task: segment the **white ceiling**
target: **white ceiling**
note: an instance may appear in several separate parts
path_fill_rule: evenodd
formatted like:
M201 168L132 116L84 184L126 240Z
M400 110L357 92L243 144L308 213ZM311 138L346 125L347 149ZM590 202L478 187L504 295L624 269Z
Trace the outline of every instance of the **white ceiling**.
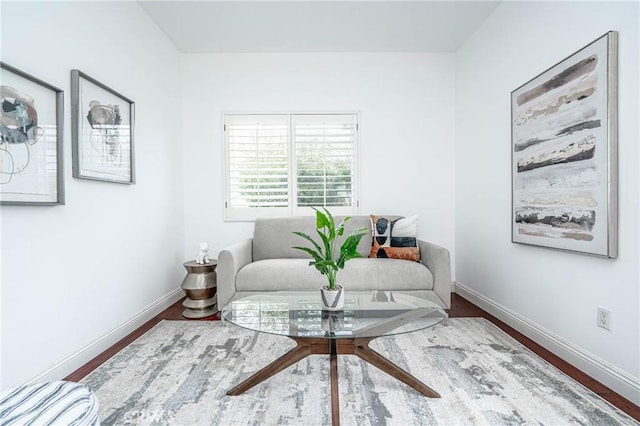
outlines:
M141 6L174 43L179 50L186 53L219 52L385 52L393 51L410 52L455 52L460 46L495 8L500 1L236 1L166 1L140 0Z

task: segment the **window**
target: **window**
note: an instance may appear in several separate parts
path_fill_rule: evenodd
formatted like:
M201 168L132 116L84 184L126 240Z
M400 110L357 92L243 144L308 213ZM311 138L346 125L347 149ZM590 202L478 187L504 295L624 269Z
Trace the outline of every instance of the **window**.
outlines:
M354 114L224 114L225 149L225 220L253 220L258 216L281 216L310 214L310 207L325 206L338 215L353 214L357 213L357 162L358 116Z

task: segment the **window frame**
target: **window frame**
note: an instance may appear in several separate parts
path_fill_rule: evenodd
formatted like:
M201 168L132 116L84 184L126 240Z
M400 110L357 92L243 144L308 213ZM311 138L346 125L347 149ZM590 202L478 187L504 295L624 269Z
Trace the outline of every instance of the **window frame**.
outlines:
M253 222L258 217L278 217L311 216L315 213L311 207L298 207L297 202L297 161L294 140L293 117L305 115L318 116L326 115L331 116L338 115L353 116L355 127L353 143L353 153L351 203L351 207L329 207L333 214L341 216L347 215L352 216L360 213L360 113L356 111L324 111L322 112L223 112L221 119L222 123L223 159L223 221L228 222ZM288 185L288 206L262 209L246 208L230 208L231 181L230 170L230 151L227 127L227 116L260 116L287 116L287 124L288 128L287 137Z

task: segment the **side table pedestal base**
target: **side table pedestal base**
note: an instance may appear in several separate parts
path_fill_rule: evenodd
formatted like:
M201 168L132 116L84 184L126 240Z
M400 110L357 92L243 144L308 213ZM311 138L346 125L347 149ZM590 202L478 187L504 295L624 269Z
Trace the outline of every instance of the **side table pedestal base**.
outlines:
M199 264L194 261L185 262L184 266L187 271L187 274L182 283L181 287L185 291L186 299L182 302L185 309L182 314L185 318L192 319L204 318L214 315L218 312L217 305L217 279L215 270L217 266L217 262L213 259L210 263L204 264Z
M192 319L196 319L203 318L215 315L219 311L214 307L212 308L208 308L199 310L185 309L182 314L184 318Z
M187 291L187 297L182 304L186 309L182 313L183 316L190 319L202 318L214 315L218 312L216 304L217 302L217 295L206 299L191 299Z

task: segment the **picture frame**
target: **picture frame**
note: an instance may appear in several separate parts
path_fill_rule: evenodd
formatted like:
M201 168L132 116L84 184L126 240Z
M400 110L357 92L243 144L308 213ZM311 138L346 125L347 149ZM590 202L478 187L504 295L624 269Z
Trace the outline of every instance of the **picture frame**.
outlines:
M8 64L0 61L0 139L0 205L65 205L64 183L63 149L64 91L46 82Z
M135 114L135 105L133 101L77 69L72 69L71 74L72 141L73 177L77 178L125 184L135 184L134 132Z
M512 242L546 247L611 258L617 258L617 32L610 31L511 92L512 219Z

